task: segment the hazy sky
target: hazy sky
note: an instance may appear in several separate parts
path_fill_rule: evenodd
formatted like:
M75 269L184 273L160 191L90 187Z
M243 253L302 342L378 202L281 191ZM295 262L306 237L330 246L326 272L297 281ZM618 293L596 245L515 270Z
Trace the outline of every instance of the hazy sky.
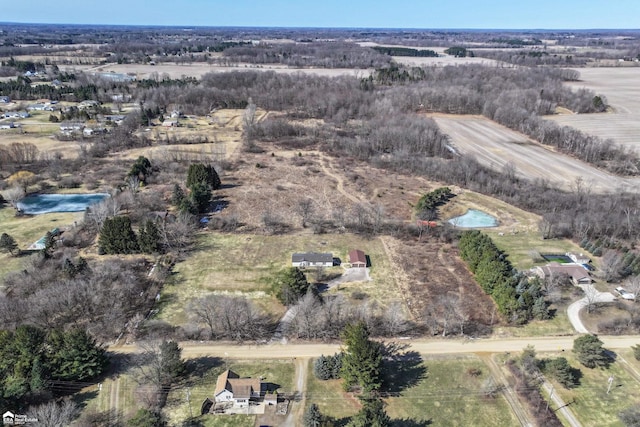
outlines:
M107 24L199 26L271 26L294 27L364 27L387 28L488 28L511 29L570 29L617 28L640 29L640 0L365 0L319 0L315 1L297 0L2 0L0 8L0 22Z

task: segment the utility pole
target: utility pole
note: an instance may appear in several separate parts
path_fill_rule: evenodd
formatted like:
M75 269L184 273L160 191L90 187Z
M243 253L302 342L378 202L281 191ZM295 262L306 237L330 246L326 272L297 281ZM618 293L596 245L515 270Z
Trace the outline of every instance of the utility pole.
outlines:
M609 377L607 381L608 381L607 395L608 394L609 394L611 388L614 381L614 377L613 375Z
M190 401L190 397L191 393L190 392L190 388L187 388L186 392L186 396L187 402L189 406L190 416L190 418L193 418L192 410Z
M553 396L554 390L554 385L552 384L550 392L549 400L547 402L546 408L546 412L548 412L549 408L550 401L551 401Z

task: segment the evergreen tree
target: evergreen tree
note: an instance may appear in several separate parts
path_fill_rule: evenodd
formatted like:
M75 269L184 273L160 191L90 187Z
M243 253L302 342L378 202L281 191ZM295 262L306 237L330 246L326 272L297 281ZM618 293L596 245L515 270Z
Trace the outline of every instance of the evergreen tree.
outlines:
M379 389L382 382L381 378L382 358L381 347L380 343L370 340L368 328L362 321L357 323L347 325L344 330L342 336L345 346L342 358L341 376L344 380L344 385L345 390L349 390L354 387L358 387L368 394Z
M12 255L19 253L17 241L13 237L6 233L2 233L0 236L0 251L9 253Z
M184 192L182 188L179 184L175 183L173 188L172 195L172 204L179 207L185 198L186 197Z
M157 226L154 221L147 220L142 228L140 228L138 238L139 247L141 252L151 254L160 252L160 232Z
M573 351L580 362L585 366L589 368L602 367L607 367L610 363L610 359L607 355L603 347L603 343L596 335L584 335L575 339L574 342Z
M309 284L304 273L298 267L291 267L283 270L276 275L273 281L273 288L276 296L284 305L291 305L296 303L298 299L305 295L309 289Z
M106 219L100 232L99 243L100 252L107 254L129 254L137 252L139 248L136 236L131 226L131 222L129 218L125 216L117 216Z
M82 381L96 376L102 373L108 362L104 348L100 347L92 337L86 331L78 329L65 332L61 331L51 331L47 339L48 345L48 363L52 378L59 380Z
M197 212L200 213L206 212L208 210L211 198L211 192L209 187L207 183L201 182L197 182L190 187L191 191L190 198L192 204Z
M46 386L46 375L44 366L42 362L41 356L37 355L33 362L30 378L30 390L33 392L39 392L45 390Z
M304 427L321 427L323 419L322 415L319 410L318 406L314 403L309 406L305 412L303 416L303 423Z
M133 176L137 177L141 182L146 183L146 179L152 172L152 167L150 162L147 158L143 156L139 156L135 163L132 166L127 176Z
M378 399L366 399L363 403L363 408L354 416L352 418L347 425L347 427L387 427L391 425L390 417L385 413L383 400Z
M573 368L569 364L566 358L562 357L546 360L544 364L544 371L546 373L554 378L566 388L572 388L578 386L578 379Z
M185 373L186 369L184 362L181 357L181 352L182 350L175 341L163 341L160 345L160 365L163 378L162 383L165 384L170 384Z
M205 165L201 163L196 163L189 166L186 185L191 190L196 183L205 183L211 190L215 190L219 189L221 185L221 181L218 174L211 165Z

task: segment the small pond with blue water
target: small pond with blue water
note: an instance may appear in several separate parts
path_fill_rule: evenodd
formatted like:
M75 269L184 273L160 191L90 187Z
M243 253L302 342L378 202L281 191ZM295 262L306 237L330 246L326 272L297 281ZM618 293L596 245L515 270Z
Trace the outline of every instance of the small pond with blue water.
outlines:
M484 212L470 208L465 214L448 220L449 223L457 227L466 228L483 228L496 227L498 224L498 219Z
M56 212L75 212L84 211L88 206L101 201L110 196L105 193L95 193L91 194L44 194L28 196L18 202L17 206L23 213L32 215Z

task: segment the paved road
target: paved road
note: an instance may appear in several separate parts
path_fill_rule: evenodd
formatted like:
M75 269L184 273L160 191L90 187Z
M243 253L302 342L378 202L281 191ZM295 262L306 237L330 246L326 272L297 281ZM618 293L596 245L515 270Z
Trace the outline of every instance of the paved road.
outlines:
M568 318L575 330L579 333L590 333L587 329L580 318L579 311L589 304L590 299L591 303L604 302L611 302L615 300L615 296L608 292L600 292L592 285L579 285L585 293L585 297L572 303L567 309Z
M573 348L574 336L560 337L512 338L502 339L470 339L398 340L397 342L410 345L408 350L413 350L425 355L432 354L456 354L518 352L528 345L533 345L538 352L550 352ZM181 342L183 357L188 358L195 358L207 356L219 356L224 355L229 358L244 359L282 359L298 357L316 357L323 354L333 354L341 349L341 343L296 343L282 344L278 343L241 345L228 343L196 342ZM638 343L639 336L598 336L604 343L604 347L612 350L621 349L626 349ZM137 345L133 344L110 346L109 351L121 353L137 353L142 351Z

